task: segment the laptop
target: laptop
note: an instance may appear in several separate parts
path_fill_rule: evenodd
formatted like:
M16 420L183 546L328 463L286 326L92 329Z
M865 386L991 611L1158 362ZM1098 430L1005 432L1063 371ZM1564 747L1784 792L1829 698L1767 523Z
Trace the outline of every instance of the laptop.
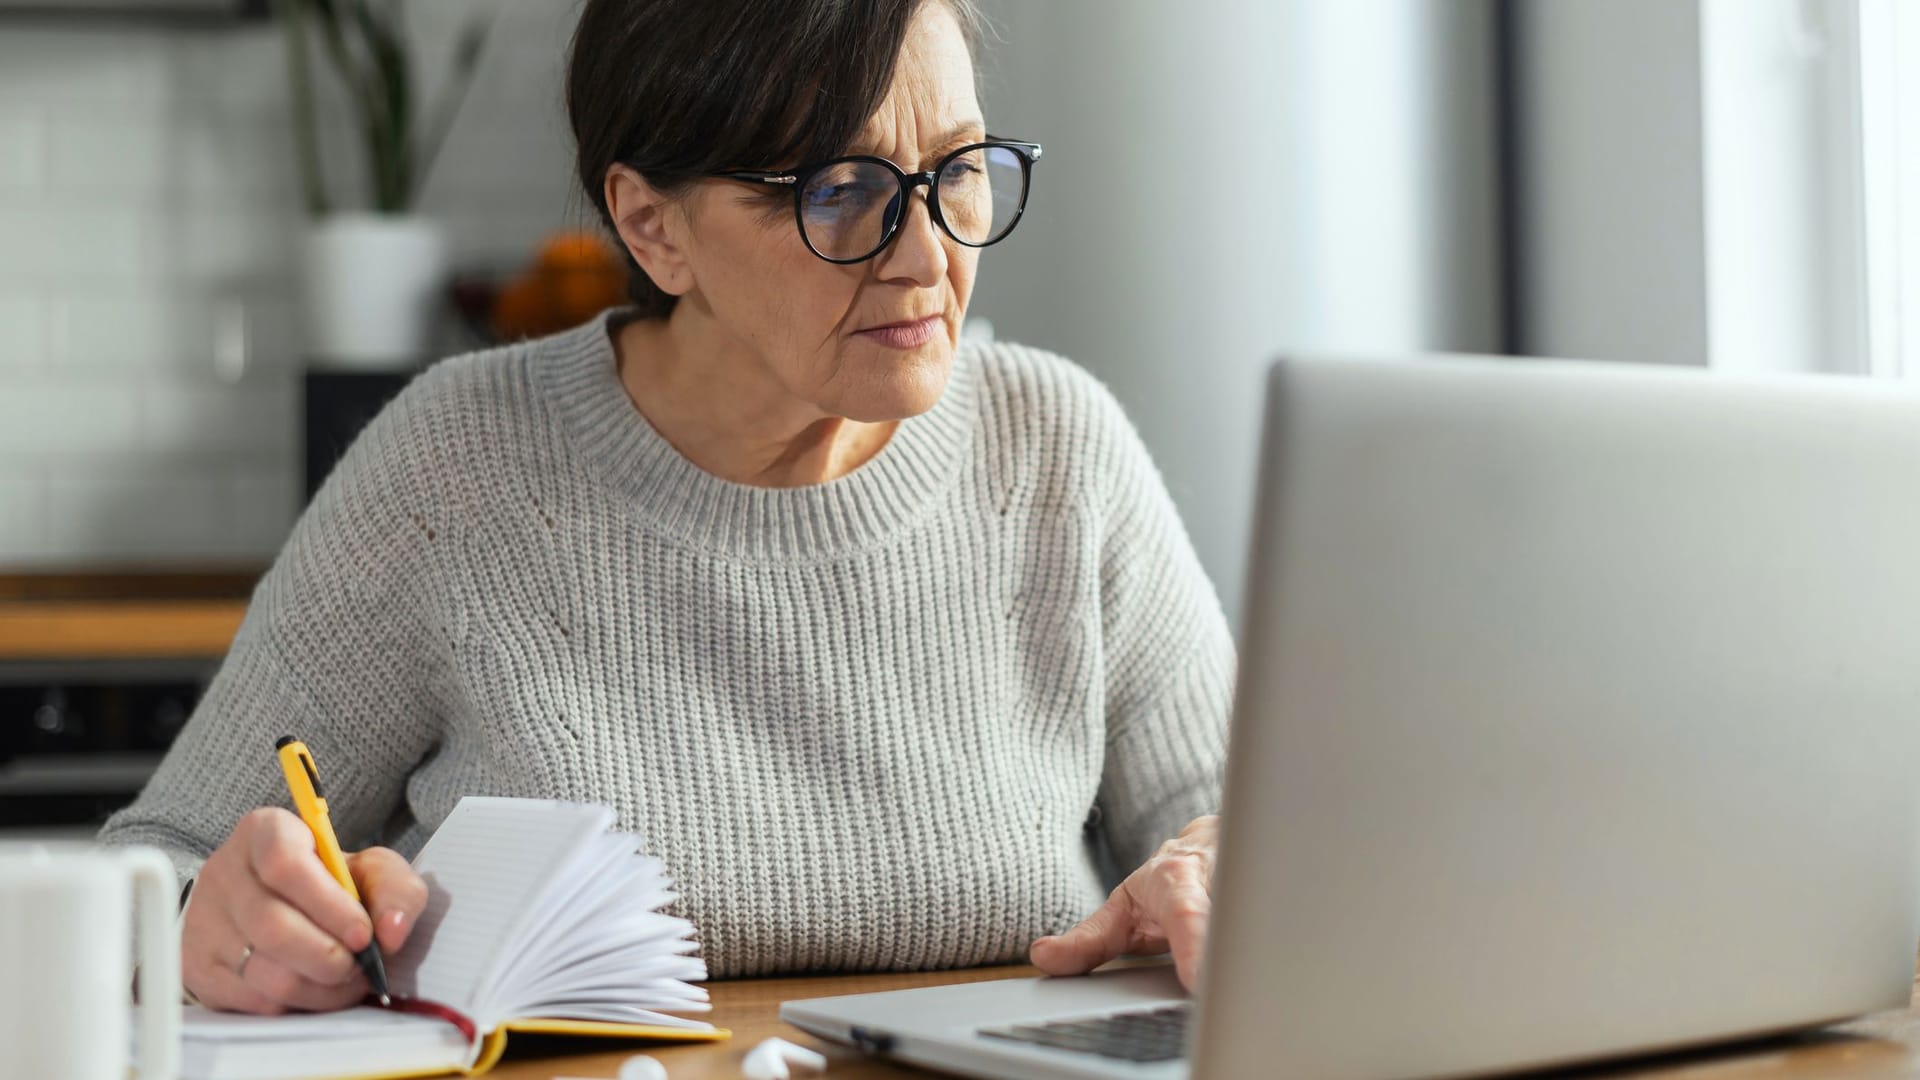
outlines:
M802 1029L919 1066L983 1078L1469 1077L1562 1065L1809 1027L1909 1003L1920 928L1920 396L1905 386L1836 377L1738 378L1695 370L1482 358L1360 359L1282 359L1270 376L1210 947L1197 1002L1186 999L1166 966L787 1002L780 1015Z

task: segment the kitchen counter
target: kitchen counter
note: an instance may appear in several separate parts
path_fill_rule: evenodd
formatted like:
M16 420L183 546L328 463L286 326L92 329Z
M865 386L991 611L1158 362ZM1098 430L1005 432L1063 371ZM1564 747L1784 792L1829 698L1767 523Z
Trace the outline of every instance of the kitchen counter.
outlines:
M224 656L244 616L258 567L198 573L112 573L0 575L0 661L183 660L217 660Z
M0 834L11 839L86 838L113 812L131 801L152 774L231 646L263 567L251 566L200 572L0 574Z

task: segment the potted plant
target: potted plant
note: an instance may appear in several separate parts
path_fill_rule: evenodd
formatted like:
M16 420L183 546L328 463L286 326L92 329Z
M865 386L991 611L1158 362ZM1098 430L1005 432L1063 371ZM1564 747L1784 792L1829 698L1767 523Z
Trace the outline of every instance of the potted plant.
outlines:
M388 370L415 364L428 352L445 290L447 262L445 237L439 225L416 212L419 192L468 92L492 23L485 14L468 21L457 40L450 72L431 110L422 119L416 108L412 46L406 39L401 0L275 0L286 38L296 152L310 225L307 236L305 297L312 358L321 365ZM364 157L364 198L345 205L334 202L323 166L313 71L317 50L344 88Z

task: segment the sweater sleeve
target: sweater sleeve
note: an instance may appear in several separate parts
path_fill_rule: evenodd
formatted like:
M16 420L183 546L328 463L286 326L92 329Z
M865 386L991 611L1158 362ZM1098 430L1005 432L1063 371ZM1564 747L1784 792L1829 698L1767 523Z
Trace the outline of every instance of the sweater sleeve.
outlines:
M438 741L438 692L444 681L447 634L432 548L445 503L428 483L434 446L416 391L428 374L375 418L323 485L255 592L235 640L189 720L136 800L107 820L98 837L107 844L151 844L168 852L183 880L192 876L246 812L257 807L291 805L273 746L280 736L294 734L313 749L341 843L350 850L380 842L385 823L399 807L408 775Z
M1107 449L1100 471L1106 485L1100 593L1106 678L1106 752L1098 799L1100 827L1113 872L1123 877L1195 817L1219 811L1235 662L1231 634L1223 611L1147 449L1111 395L1101 388L1096 396L1101 410L1109 414Z

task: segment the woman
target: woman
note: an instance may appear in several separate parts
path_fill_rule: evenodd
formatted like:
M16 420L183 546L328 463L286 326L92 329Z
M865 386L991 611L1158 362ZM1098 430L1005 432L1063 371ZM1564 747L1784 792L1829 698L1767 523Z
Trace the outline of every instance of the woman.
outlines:
M1049 972L1080 972L1119 952L1167 949L1191 985L1204 935L1232 658L1226 623L1144 448L1104 388L1064 360L1022 347L958 348L979 251L1017 223L1036 146L989 139L974 89L968 0L588 0L574 43L567 93L582 183L637 265L632 304L572 332L436 364L372 423L331 476L258 589L231 653L151 784L102 836L169 849L193 884L182 927L186 989L211 1006L257 1012L345 1007L366 993L350 955L373 935L399 949L426 896L406 861L464 794L601 801L666 860L715 977L795 970L941 968L1030 958ZM286 801L271 747L286 732L306 740L324 768L335 822L353 862L372 920L329 882Z

